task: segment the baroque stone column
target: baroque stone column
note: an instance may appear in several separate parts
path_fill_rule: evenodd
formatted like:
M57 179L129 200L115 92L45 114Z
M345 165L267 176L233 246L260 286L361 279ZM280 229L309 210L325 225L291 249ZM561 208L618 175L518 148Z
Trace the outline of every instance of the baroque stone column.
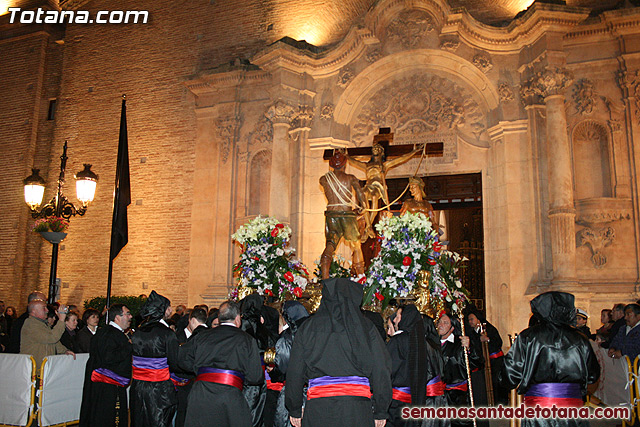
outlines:
M576 283L575 240L575 211L573 193L572 158L570 144L567 132L567 122L565 110L565 97L564 93L571 84L573 79L569 71L556 67L550 67L534 76L534 86L537 92L544 100L546 107L546 121L549 191L549 212L551 236L553 275L552 284L557 285L566 284L570 285Z
M291 206L291 180L292 168L289 132L296 108L282 100L277 100L271 105L266 113L266 117L273 123L273 130L272 159L271 165L270 178L271 184L269 190L269 215L285 222L290 222Z

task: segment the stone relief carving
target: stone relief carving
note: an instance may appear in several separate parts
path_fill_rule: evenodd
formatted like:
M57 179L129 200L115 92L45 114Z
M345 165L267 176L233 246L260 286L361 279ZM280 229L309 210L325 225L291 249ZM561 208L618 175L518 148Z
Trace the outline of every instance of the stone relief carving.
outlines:
M524 106L528 106L537 104L541 103L539 94L535 87L533 79L523 81L520 87L520 97L522 102Z
M223 164L225 164L228 160L234 140L236 127L238 120L234 118L223 118L219 119L215 122L215 126L220 139L220 152Z
M403 12L389 24L387 31L387 35L389 39L398 39L405 48L413 48L421 41L425 34L435 29L433 18L428 13L420 10L408 10Z
M293 118L296 111L296 108L284 101L279 99L270 106L264 116L273 123L286 123L290 124Z
M592 254L591 260L595 268L602 268L607 262L607 258L603 251L605 247L611 245L615 239L615 231L613 227L607 227L597 230L587 227L577 232L577 239L578 247L585 245L589 246Z
M395 131L409 125L421 132L432 132L456 131L471 134L471 139L479 139L486 129L486 120L479 106L472 96L452 81L434 75L422 74L392 81L383 87L367 101L360 111L353 128L353 140L356 145L361 145L382 126L390 127Z
M265 115L257 122L255 127L253 131L249 134L248 138L249 146L255 147L257 146L271 144L273 140L273 126L271 121Z
M371 63L375 62L382 57L382 53L380 49L378 48L377 48L372 50L366 54L365 58L367 62Z
M487 54L483 53L474 56L472 61L475 66L479 68L482 72L486 74L488 72L493 68L493 65L491 59Z
M593 83L588 79L580 79L576 84L574 89L573 96L575 107L578 113L585 115L593 113L595 106L597 95Z
M623 92L623 96L634 98L633 105L637 122L640 124L640 70L637 70L635 73L622 70L617 73L617 81Z
M573 83L573 76L571 72L565 69L557 67L553 68L547 68L543 71L537 73L533 79L533 86L537 93L544 98L553 95L561 94Z
M498 90L500 101L503 102L510 101L514 99L514 94L511 88L508 84L503 82L499 84Z
M342 87L343 88L347 86L355 76L354 72L350 68L346 67L348 68L343 68L340 72L338 78L338 86Z
M314 114L314 107L307 105L300 105L297 112L294 117L292 121L292 128L296 129L299 128L306 128L310 127Z
M442 39L440 43L440 48L448 51L455 52L458 48L460 44L461 43L457 40L453 39Z
M321 107L320 115L320 119L323 120L330 120L333 116L335 108L334 104L328 103L330 104L326 104Z

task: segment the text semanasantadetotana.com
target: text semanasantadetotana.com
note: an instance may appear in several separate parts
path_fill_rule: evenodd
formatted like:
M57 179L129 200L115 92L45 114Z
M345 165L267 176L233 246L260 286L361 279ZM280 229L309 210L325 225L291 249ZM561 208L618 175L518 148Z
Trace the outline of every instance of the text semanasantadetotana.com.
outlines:
M474 418L485 419L511 419L515 418L522 419L551 418L566 419L630 419L630 408L620 407L598 407L593 409L586 407L558 407L554 405L550 407L542 407L538 405L530 407L523 405L516 407L505 407L501 405L494 407L406 407L402 408L401 415L403 419L447 418L456 419L470 419Z
M117 10L109 11L102 10L95 13L94 18L89 11L67 11L47 10L40 8L33 10L25 10L15 7L11 7L7 9L10 12L9 23L32 24L59 24L63 23L78 24L119 24L138 23L147 24L149 16L149 11L121 11Z

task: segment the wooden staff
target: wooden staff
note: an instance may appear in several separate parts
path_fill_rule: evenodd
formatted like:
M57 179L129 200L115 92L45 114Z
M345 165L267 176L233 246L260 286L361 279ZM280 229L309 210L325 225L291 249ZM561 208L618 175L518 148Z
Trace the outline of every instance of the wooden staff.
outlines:
M489 349L488 346L488 342L481 341L483 355L485 362L485 370L484 368L487 397L487 401L489 406L494 406L494 396L493 387L491 366ZM486 323L480 325L480 335L486 332Z
M510 391L510 400L511 406L515 408L519 406L519 396L515 388ZM521 424L520 420L516 418L512 418L510 421L510 427L519 427ZM510 348L512 347L518 334L515 334L515 337L508 333Z
M465 363L468 380L468 390L470 401L471 407L475 407L474 402L471 377L471 372L469 358L469 349L463 346L464 352ZM459 318L461 326L462 336L466 336L465 332L465 328L464 317L461 310L459 313ZM476 418L473 418L473 423L474 427L477 427Z

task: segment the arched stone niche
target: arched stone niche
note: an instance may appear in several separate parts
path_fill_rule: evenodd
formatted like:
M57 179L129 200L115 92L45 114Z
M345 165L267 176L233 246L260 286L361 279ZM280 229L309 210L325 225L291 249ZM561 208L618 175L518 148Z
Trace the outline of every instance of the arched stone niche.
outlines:
M575 127L572 137L575 199L579 200L606 197L613 197L610 157L610 141L608 129L603 125L593 120L585 120Z

